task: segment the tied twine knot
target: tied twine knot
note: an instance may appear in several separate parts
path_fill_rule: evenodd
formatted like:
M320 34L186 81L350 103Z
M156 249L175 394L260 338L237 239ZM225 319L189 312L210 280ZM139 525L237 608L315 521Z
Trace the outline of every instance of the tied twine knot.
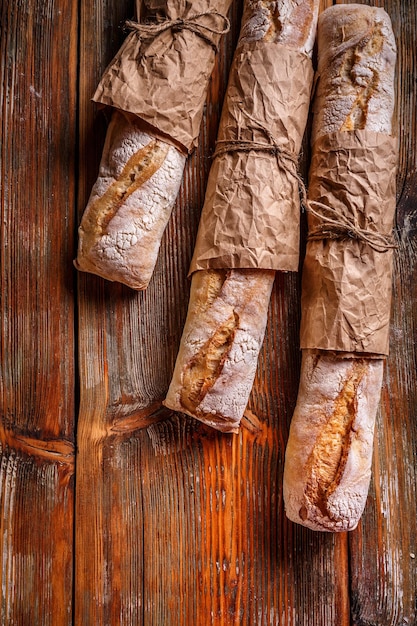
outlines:
M307 211L320 221L319 225L309 231L307 238L310 241L326 239L355 239L367 244L373 249L378 252L385 252L391 249L397 248L392 236L384 234L375 229L367 228L362 228L351 218L338 211L334 208L317 201L308 200L306 206Z
M283 168L295 178L298 183L301 207L319 220L320 224L309 232L307 241L327 239L354 239L364 242L377 252L384 252L388 250L397 248L392 236L383 234L375 229L367 228L361 228L354 220L333 208L320 202L308 199L306 187L302 178L298 171L298 156L280 146L268 128L244 111L243 112L267 137L268 143L257 142L246 140L218 140L213 155L213 159L223 154L236 151L249 152L253 150L265 152L275 155L278 162L278 166Z
M215 10L209 10L204 12L193 14L186 18L168 19L158 23L140 23L128 20L125 24L126 28L137 33L140 40L144 41L153 39L163 32L170 30L176 32L187 30L192 32L198 36L213 48L217 53L218 47L212 36L217 35L221 36L229 32L230 28L230 22L228 18ZM219 27L205 25L201 20L208 16L212 16L218 21Z

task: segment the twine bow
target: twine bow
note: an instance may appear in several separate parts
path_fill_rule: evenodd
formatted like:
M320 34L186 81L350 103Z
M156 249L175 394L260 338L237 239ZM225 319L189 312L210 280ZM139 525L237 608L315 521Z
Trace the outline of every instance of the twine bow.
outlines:
M230 22L228 18L215 10L210 10L203 12L194 14L186 18L178 18L174 20L165 20L159 23L140 23L133 21L126 21L125 26L129 30L137 32L140 39L144 41L153 39L162 33L168 30L175 32L184 30L188 30L194 33L206 42L217 52L217 45L211 36L216 35L220 36L226 34L230 29ZM223 21L223 27L219 26L218 28L209 26L201 22L201 19L207 16L214 16L218 22Z
M317 201L308 200L306 204L306 210L319 220L320 224L309 232L306 240L337 239L342 239L349 238L358 240L367 244L373 249L378 252L384 252L397 247L393 240L392 236L384 234L378 231L359 227L354 220L339 212L334 208ZM313 206L317 207L319 210L314 209Z

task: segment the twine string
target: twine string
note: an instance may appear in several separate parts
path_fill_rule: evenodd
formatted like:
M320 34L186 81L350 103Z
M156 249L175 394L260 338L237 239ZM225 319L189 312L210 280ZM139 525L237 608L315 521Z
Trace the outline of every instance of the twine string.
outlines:
M193 32L207 43L217 52L218 47L212 37L214 35L223 35L229 32L230 28L230 22L228 18L215 10L209 10L204 12L193 14L186 18L178 18L174 20L169 19L158 23L140 23L129 20L125 22L125 27L129 30L136 32L142 41L151 40L155 38L160 34L169 30L176 32L186 30ZM219 27L214 27L204 24L201 19L207 16L213 16L219 23Z
M307 238L308 241L327 239L355 239L367 244L373 249L378 252L384 252L397 247L391 235L385 235L379 231L368 228L362 228L351 218L338 211L334 208L320 202L308 200L306 207L307 211L320 221L319 225L309 231Z
M334 208L317 201L308 199L306 186L298 170L298 155L282 148L272 134L269 129L249 114L243 110L245 115L263 131L269 143L258 142L247 140L217 140L213 159L226 153L237 151L248 152L253 150L265 152L276 155L279 167L283 167L288 172L297 180L299 189L301 207L319 220L320 224L310 231L307 237L308 241L327 239L355 239L366 243L377 252L384 252L397 247L392 236L384 234L369 228L362 228L352 219Z
M258 120L257 120L246 111L242 110L243 114L264 133L268 141L267 143L239 139L235 140L230 139L222 140L217 140L215 150L213 155L213 159L224 154L237 151L246 152L255 151L268 153L275 156L279 166L292 175L297 180L300 192L301 199L301 203L304 207L307 201L307 195L304 182L298 171L298 155L280 146L278 142L268 128Z

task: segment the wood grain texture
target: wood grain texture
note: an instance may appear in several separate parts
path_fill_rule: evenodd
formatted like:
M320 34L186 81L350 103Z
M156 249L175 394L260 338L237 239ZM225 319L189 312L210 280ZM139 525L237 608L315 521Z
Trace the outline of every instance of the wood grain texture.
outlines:
M5 624L70 625L72 617L72 564L75 385L74 362L74 296L72 288L71 259L73 255L76 119L77 14L75 4L65 1L22 1L18 3L2 3L0 7L1 40L0 69L0 173L1 177L0 196L0 322L1 326L0 361L0 502L1 582L0 623Z
M135 15L135 0L23 1L0 3L0 179L0 387L0 460L1 624L24 626L190 626L404 626L417 623L416 393L417 257L417 143L416 82L417 0L377 0L390 13L398 43L397 128L400 144L391 352L387 362L376 434L372 484L365 513L357 530L347 534L316 533L288 522L283 512L282 477L285 446L298 388L300 357L298 346L300 275L277 274L271 300L268 324L254 387L239 435L224 435L160 407L171 377L188 304L189 282L187 277L232 56L240 24L242 0L233 3L230 33L223 39L208 93L198 149L188 159L180 194L166 232L153 279L147 291L141 294L91 275L76 274L77 292L73 292L74 231L96 177L107 125L106 118L90 100L102 72L123 41L122 21ZM310 152L305 138L301 171L305 177ZM79 367L80 405L76 407L75 372ZM78 336L72 332L76 308ZM75 505L75 545L72 537Z
M352 616L352 623L358 626L372 625L385 626L413 624L417 623L416 539L417 535L416 506L416 384L416 331L415 327L416 305L416 205L417 199L416 154L416 57L417 23L415 2L386 1L376 3L387 11L391 18L398 48L397 79L396 133L399 139L399 164L397 180L397 206L396 233L398 244L394 259L393 295L390 342L390 355L387 360L380 408L376 428L374 456L373 479L366 509L360 527L349 536Z

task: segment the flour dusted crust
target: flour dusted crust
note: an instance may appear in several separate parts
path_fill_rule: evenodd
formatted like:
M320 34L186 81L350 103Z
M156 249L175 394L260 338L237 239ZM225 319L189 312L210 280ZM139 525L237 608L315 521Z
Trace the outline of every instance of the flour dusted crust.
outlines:
M318 79L313 108L314 113L312 135L312 139L336 131L348 131L358 129L366 129L371 131L390 133L395 100L394 95L394 77L396 54L396 46L389 15L381 8L355 4L331 6L319 16L317 37L319 53L318 64Z
M271 270L225 269L211 269L194 272L192 279L189 308L172 380L164 404L171 409L188 414L223 432L237 432L250 395L256 371L259 353L263 341L275 272ZM318 1L252 2L245 2L240 41L271 40L311 55L315 34L318 9Z
M164 404L171 409L188 414L223 432L237 432L239 423L244 412L255 375L258 356L264 337L269 301L274 279L274 271L242 270L208 270L193 273L189 307L173 377Z
M316 0L258 0L245 3L243 26L240 41L245 42L261 40L276 42L311 56L315 39L318 4Z
M290 520L300 523L314 530L329 531L350 531L356 527L366 504L371 472L374 428L383 375L383 361L379 359L344 359L337 356L316 354L306 350L302 356L301 378L296 408L292 420L286 455L284 474L284 495L286 514Z
M364 357L348 358L344 355L303 350L299 390L286 450L283 484L286 515L291 520L314 530L335 532L352 530L357 526L366 503L371 472L375 419L380 398L384 363L381 358ZM349 5L336 5L328 9L319 17L318 30L319 78L314 102L313 147L315 138L336 131L362 129L391 134L394 99L395 43L389 18L383 9L353 4Z
M175 147L143 131L140 120L133 115L114 110L108 129L98 176L80 224L78 254L75 264L78 270L94 273L111 281L117 281L139 290L146 288L152 275L159 249L160 242L181 184L186 157Z

